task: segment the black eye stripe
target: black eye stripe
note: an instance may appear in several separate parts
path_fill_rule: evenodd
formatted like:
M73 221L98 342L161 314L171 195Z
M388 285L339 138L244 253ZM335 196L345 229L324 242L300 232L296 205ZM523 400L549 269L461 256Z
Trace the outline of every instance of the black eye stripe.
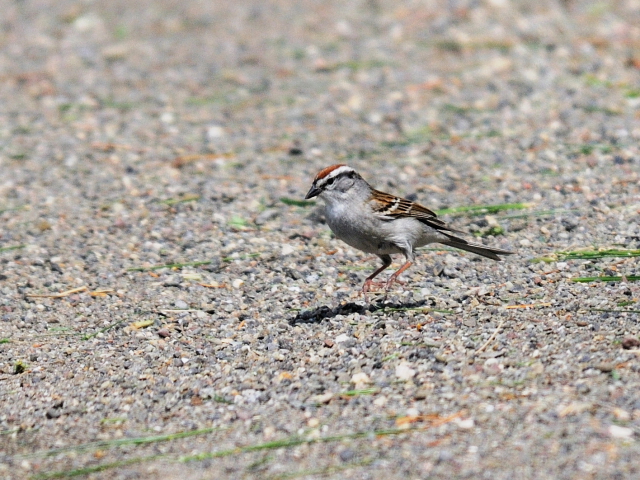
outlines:
M331 178L327 180L326 184L329 185L333 184L333 183L335 179L336 178Z

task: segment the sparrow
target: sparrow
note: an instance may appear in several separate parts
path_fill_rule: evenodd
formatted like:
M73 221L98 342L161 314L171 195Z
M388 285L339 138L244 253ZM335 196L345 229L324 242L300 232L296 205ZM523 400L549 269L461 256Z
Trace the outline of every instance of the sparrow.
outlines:
M433 243L437 243L463 250L497 261L501 260L501 255L511 255L515 252L473 243L454 235L454 233L465 233L450 227L431 210L415 202L387 193L375 189L368 183L352 168L343 164L337 164L325 168L316 175L305 199L317 197L325 202L325 216L328 225L337 238L354 248L364 252L377 255L382 261L382 265L366 278L362 290L366 301L366 295L373 286L389 289L394 282L404 284L397 278L415 262L415 249ZM383 283L373 281L377 276L392 264L392 254L403 254L406 262Z

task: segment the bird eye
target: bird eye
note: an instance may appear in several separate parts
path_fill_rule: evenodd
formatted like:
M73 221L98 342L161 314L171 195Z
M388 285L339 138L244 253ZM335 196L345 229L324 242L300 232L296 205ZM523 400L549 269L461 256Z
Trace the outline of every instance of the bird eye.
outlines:
M327 180L326 184L329 185L333 184L334 182L334 178L331 178Z

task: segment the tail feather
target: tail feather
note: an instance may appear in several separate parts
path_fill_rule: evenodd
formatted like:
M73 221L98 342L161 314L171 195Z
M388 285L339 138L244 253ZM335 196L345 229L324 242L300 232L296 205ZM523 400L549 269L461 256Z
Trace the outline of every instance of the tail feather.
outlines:
M500 261L502 258L498 255L510 255L516 253L514 252L495 248L476 243L471 243L461 238L450 235L446 236L450 239L447 241L441 241L440 243L452 247L470 252L493 260Z

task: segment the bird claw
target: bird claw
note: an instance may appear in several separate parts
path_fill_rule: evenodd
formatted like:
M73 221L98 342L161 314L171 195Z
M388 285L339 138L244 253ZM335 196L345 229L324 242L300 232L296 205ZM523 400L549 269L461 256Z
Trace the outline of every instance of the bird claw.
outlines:
M402 281L397 278L398 277L391 276L385 285L386 290L389 290L391 286L395 283L397 283L400 285L404 285L407 283L404 281Z
M362 291L364 296L365 302L368 302L367 293L370 292L372 287L382 289L386 298L387 294L394 283L397 283L401 285L405 285L405 282L398 279L397 277L392 276L386 281L380 281L366 280L363 286Z
M386 295L387 287L387 282L381 282L369 280L366 280L363 286L362 291L364 298L365 302L368 302L367 293L371 291L371 287L378 288L384 288L385 293Z

